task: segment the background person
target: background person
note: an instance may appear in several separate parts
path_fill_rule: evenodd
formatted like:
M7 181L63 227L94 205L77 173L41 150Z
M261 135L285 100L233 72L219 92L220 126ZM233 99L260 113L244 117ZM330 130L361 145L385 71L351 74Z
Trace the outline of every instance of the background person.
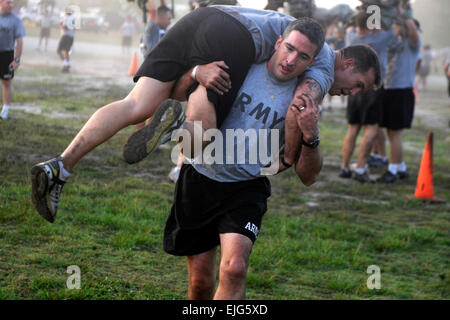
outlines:
M372 89L367 92L363 92L348 98L347 113L348 126L347 133L344 139L342 150L342 170L338 177L345 178L352 178L362 183L371 181L368 173L367 162L377 133L381 115L381 106L383 91L382 87L377 90ZM370 15L363 11L357 14L356 22L358 35L353 37L352 44L363 44L371 46L378 54L380 60L381 70L381 78L383 83L386 71L387 53L387 46L394 38L394 32L392 29L388 31L382 31L377 29L371 30L367 28L367 22ZM358 162L353 173L350 168L350 162L355 146L357 137L362 127L364 132L363 138L360 144L358 154Z
M131 16L127 16L124 23L122 25L120 29L121 35L122 33L122 53L129 53L133 41L133 37L136 31L136 27L134 22L132 21Z
M69 72L70 66L69 57L69 53L73 45L75 29L76 25L75 18L71 9L68 6L65 10L65 16L64 20L60 24L60 28L62 35L58 45L57 52L63 62L62 72Z
M40 37L38 45L37 50L40 51L42 40L45 39L45 51L47 51L48 44L48 40L51 34L52 21L51 20L51 15L47 9L45 9L43 15L42 13L41 24Z
M403 158L403 151L402 136L403 130L411 128L414 114L415 103L414 86L416 64L420 54L421 40L419 36L419 23L413 20L410 12L406 12L401 6L401 13L405 27L401 29L399 38L391 44L388 53L387 73L385 83L385 91L382 104L382 118L379 127L386 128L387 134L390 144L390 153L388 169L376 182L393 183L400 179L405 179L409 177L406 165Z
M2 90L3 106L0 115L0 119L6 120L8 117L9 109L12 99L12 80L14 76L14 72L19 66L23 48L23 38L25 35L25 29L20 18L12 12L14 5L14 0L0 0L0 76L2 84Z
M444 66L444 72L446 77L448 81L448 94L450 98L450 58L448 58Z
M146 26L142 39L142 53L145 59L150 52L156 45L165 34L167 29L171 23L173 17L171 9L167 7L164 0L159 1L160 5L156 8L156 0L148 1L149 5L148 12L149 10L149 19Z
M434 56L430 45L425 45L422 49L417 65L417 75L418 89L422 90L426 90L427 80L428 75L429 75L431 70L431 66Z

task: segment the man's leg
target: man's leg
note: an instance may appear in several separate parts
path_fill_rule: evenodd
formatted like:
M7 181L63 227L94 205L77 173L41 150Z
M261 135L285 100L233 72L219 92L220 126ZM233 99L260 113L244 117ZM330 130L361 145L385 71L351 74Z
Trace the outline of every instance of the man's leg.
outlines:
M3 101L3 105L9 106L12 100L12 81L10 80L3 80L2 78L2 85Z
M382 157L385 157L386 155L386 136L385 136L383 128L380 128L379 126L378 131L373 145L372 152L372 153L376 154Z
M206 88L199 85L195 91L190 95L186 109L186 121L183 126L184 129L189 131L191 138L190 145L191 143L191 154L184 154L188 157L192 157L192 151L197 151L194 149L195 145L204 147L205 143L202 138L204 131L213 128L217 128L215 107L208 99ZM202 126L200 130L197 130L199 134L201 130L201 137L195 132L194 125L194 121L201 121ZM193 155L197 157L197 154Z
M153 115L160 103L168 98L174 81L165 83L151 78L141 77L131 93L123 100L114 102L96 111L59 158L53 159L37 164L31 168L31 177L32 187L31 198L36 209L43 218L50 222L54 222L57 212L61 193L65 182L70 175L70 172L79 160L86 154L100 144L106 141L124 127L141 121Z
M401 133L402 135L402 130L396 130L388 129L387 131L390 143L391 144L390 149L390 163L401 163L403 160L403 155L402 140Z
M350 163L351 157L353 153L355 146L356 140L361 127L360 125L356 124L349 124L348 127L347 133L344 139L342 150L342 167L343 169L347 168L348 170Z
M188 293L188 299L193 300L209 300L213 299L216 282L216 247L207 252L192 256L187 256L187 264L189 284Z
M226 233L224 234L220 234L221 248L221 258L219 276L219 284L214 299L219 300L244 299L246 287L245 285L248 266L249 258L253 244L249 238L243 235L234 233Z
M124 100L114 102L101 108L95 112L81 130L62 154L64 166L70 172L80 159L90 151L113 136L120 130L125 127L142 121L152 116L160 104L169 97L174 81L168 82L163 82L147 77L141 77L138 81L134 88Z
M358 156L357 169L363 169L366 167L367 161L369 157L371 149L372 149L373 143L378 132L378 125L364 125L364 134L363 139L359 147Z
M2 78L2 88L3 102L3 106L0 113L0 119L7 119L8 117L9 107L12 100L12 80L3 80Z
M386 137L383 128L379 127L378 131L373 144L372 150L367 162L370 168L371 167L376 168L380 168L386 166L388 162L386 155Z

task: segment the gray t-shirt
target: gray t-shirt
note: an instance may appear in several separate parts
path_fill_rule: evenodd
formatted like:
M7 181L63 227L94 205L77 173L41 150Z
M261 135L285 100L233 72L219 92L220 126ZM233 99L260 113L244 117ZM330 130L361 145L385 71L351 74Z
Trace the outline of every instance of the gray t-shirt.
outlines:
M144 53L145 58L156 45L165 34L166 32L165 30L160 28L157 24L149 20L146 26L144 33L143 40L145 52Z
M274 51L274 47L277 40L283 33L289 23L295 20L294 17L278 12L248 8L236 6L218 6L211 6L217 8L235 18L248 29L254 41L256 54L255 57L255 63L261 63L270 59ZM304 78L311 78L315 80L320 84L322 91L322 98L326 95L334 81L334 73L335 53L326 43L316 58L314 63L303 75Z
M66 15L63 20L62 23L64 27L66 27L63 34L65 36L74 37L75 30L76 26L76 21L75 17L71 14L72 15Z
M378 32L374 34L360 35L355 36L352 40L351 45L363 44L371 46L377 53L379 57L381 69L381 78L383 83L385 78L386 72L387 57L388 47L390 43L394 40L395 35L393 30Z
M256 51L255 54L255 63L262 63L270 58L274 50L275 43L280 35L282 35L288 24L295 19L294 17L273 11L262 10L235 6L222 6L218 5L212 7L217 8L235 18L249 30L254 42Z
M297 84L297 78L284 82L278 80L268 71L266 63L252 65L232 107L228 115L220 128L220 132L223 139L222 144L218 143L216 152L210 152L212 145L207 146L203 154L206 155L210 154L216 157L214 164L204 156L201 164L196 159L193 163L194 168L200 173L211 179L222 182L230 182L250 180L263 176L262 169L272 162L271 157L279 154L279 147L284 144L284 128L285 116ZM222 153L222 158L219 154L219 147ZM215 142L221 139L216 139Z
M0 52L9 51L15 51L15 41L19 38L23 38L26 34L25 29L21 20L17 15L12 13L7 15L0 14Z
M123 37L132 37L134 34L136 30L135 24L132 22L124 22L122 26L121 25L121 29Z
M421 40L415 45L411 44L408 39L400 39L394 41L389 48L388 55L388 60L385 83L385 89L398 89L413 88L415 80L415 68L419 57L421 45Z

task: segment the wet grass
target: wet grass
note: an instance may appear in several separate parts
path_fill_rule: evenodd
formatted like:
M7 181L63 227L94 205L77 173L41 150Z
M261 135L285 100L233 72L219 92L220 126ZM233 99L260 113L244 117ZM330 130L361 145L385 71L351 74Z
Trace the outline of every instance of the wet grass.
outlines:
M162 251L162 237L165 220L171 207L174 186L165 178L171 167L170 148L160 149L153 155L137 165L129 166L122 159L122 147L133 128L127 128L88 155L77 167L74 176L65 186L56 223L50 225L36 214L30 200L29 170L34 163L48 159L61 153L86 120L48 117L51 112L70 112L89 115L103 105L123 97L129 88L116 86L106 78L84 79L84 86L92 89L77 92L80 76L72 74L67 86L59 86L57 70L28 70L25 65L22 71L24 77L15 79L15 103L22 105L37 105L44 108L40 116L11 109L11 120L0 122L0 286L0 299L185 299L187 292L187 278L184 258L167 255ZM375 184L364 185L338 179L342 142L346 129L343 109L336 108L331 112L324 113L321 123L322 151L325 157L325 165L317 183L308 189L290 171L271 178L273 191L259 237L252 252L247 282L247 298L252 299L449 299L450 288L449 257L449 204L432 204L406 199L404 195L413 194L421 156L428 129L435 132L434 160L435 194L442 198L450 199L449 159L448 154L450 144L448 128L435 126L422 116L417 117L414 128L405 132L405 158L412 176L409 181L387 186ZM68 278L67 267L75 264L81 268L81 290L68 290L66 284ZM366 283L368 278L367 267L377 265L381 270L381 290L368 290ZM441 94L437 91L424 94L417 108L422 108L429 103L429 98ZM439 100L438 109L448 108L448 101ZM45 83L33 78L38 73L44 76ZM381 174L382 170L372 172L374 176Z

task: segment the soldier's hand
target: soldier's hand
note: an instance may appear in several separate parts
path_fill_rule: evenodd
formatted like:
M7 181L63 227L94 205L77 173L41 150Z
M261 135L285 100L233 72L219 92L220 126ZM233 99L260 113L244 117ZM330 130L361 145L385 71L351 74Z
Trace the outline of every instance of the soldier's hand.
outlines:
M303 95L296 96L294 100L298 101L296 104L292 103L291 108L295 115L296 115L297 123L303 135L303 139L306 141L310 141L317 137L319 133L318 125L319 113L320 111L317 103L311 96L306 94L301 94ZM299 103L301 99L304 103Z
M229 74L224 70L229 68L224 61L217 61L204 65L200 65L197 70L196 76L196 80L203 86L207 88L212 90L220 95L222 95L227 92L228 92L231 87L231 83Z

